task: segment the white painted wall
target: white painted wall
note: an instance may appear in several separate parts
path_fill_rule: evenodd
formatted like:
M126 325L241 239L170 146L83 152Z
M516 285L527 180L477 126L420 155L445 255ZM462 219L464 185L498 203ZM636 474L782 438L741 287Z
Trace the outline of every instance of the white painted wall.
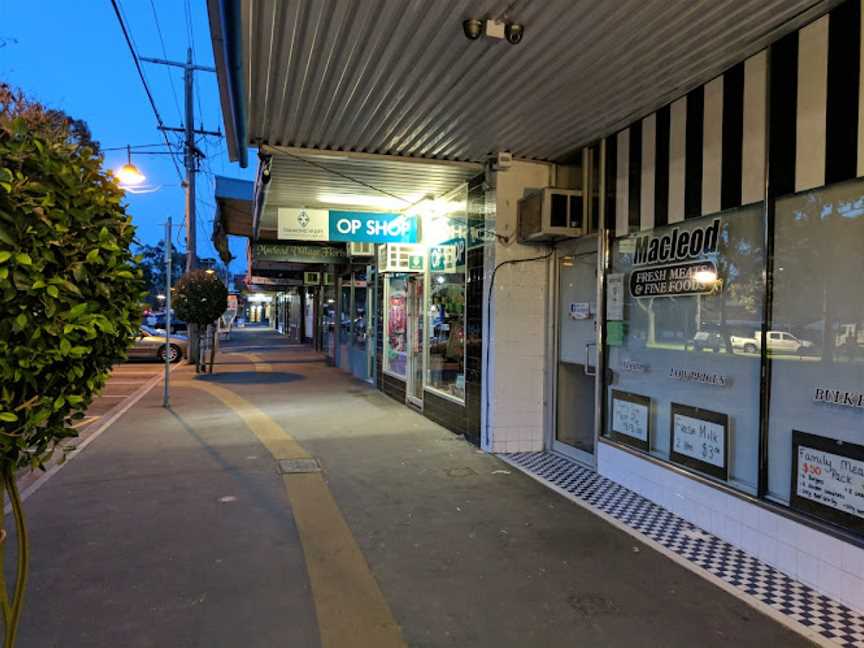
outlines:
M598 446L598 472L763 561L820 592L824 593L864 613L864 550L717 489L700 483L677 472L640 458L602 441Z
M502 266L497 272L492 297L492 315L484 335L484 359L488 350L489 366L484 366L484 386L490 399L488 428L484 410L482 443L484 449L493 452L537 451L543 448L545 408L546 314L548 294L548 260ZM489 284L494 267L507 260L540 256L550 251L548 247L519 245L516 241L516 225L517 203L527 190L551 186L552 165L531 162L515 161L509 169L495 173L495 213L487 216L494 219L498 238L495 245L487 245L484 295L489 295Z

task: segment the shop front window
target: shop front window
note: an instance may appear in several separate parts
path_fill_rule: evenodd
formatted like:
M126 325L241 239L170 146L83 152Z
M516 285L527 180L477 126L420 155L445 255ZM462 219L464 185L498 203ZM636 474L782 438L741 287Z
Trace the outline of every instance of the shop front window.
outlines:
M384 369L402 378L406 378L407 358L407 278L403 275L382 275L385 282L385 304L384 313L385 317L384 364Z
M760 361L757 338L763 319L763 217L761 205L686 221L621 239L614 243L611 272L607 281L607 333L608 365L614 377L608 386L607 435L616 440L751 493L757 493L759 445Z
M771 364L768 473L768 496L826 520L864 532L864 290L861 286L864 269L864 181L852 181L776 201L773 276L774 295L767 349Z
M430 275L429 318L429 373L428 386L446 393L464 400L464 327L465 281L464 273L441 274Z
M425 239L428 249L429 285L426 302L428 345L426 387L462 401L465 395L465 337L464 332L465 314L466 273L467 204L467 185L464 185L444 198L441 212L430 216L424 223Z

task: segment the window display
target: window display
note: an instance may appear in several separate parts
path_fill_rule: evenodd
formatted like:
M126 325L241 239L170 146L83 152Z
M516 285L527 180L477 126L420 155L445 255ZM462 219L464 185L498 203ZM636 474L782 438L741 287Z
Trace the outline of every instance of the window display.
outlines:
M465 342L464 338L466 263L467 210L467 185L464 185L444 198L440 212L427 218L424 239L428 246L429 286L426 303L428 345L426 375L426 387L464 401L465 391Z
M384 369L402 378L406 377L407 359L407 278L403 275L386 275L384 279L385 283L385 297L384 322L385 330Z
M745 491L755 493L758 485L760 368L758 333L763 320L763 206L759 205L685 221L617 240L613 248L611 273L620 279L610 283L613 292L607 325L608 365L615 377L607 395L609 412L614 412L613 393L629 392L651 400L650 420L639 424L639 433L629 445L647 447L652 454L725 481ZM613 439L628 432L612 419L606 424ZM686 411L701 412L700 417L686 415Z
M771 370L768 458L768 496L829 519L827 511L806 503L822 493L814 495L814 478L827 488L837 471L830 468L842 465L843 448L864 445L864 290L859 286L864 269L864 182L856 180L780 199L776 203L773 274L774 295L767 349ZM822 472L814 477L811 471L800 478L805 464ZM824 438L818 447L814 447L813 435ZM854 509L851 499L843 504L847 512ZM759 347L762 341L757 337L750 345ZM847 468L853 467L852 459L846 459ZM813 455L809 461L802 453ZM796 445L796 436L803 440Z
M430 279L429 316L429 347L428 386L444 391L460 399L464 398L464 312L465 278L463 273L456 274L433 274Z

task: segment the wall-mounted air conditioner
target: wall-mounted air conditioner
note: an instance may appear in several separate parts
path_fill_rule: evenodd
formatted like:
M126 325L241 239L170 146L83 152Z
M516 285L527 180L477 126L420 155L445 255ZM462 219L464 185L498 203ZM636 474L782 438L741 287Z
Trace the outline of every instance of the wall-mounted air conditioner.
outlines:
M320 285L321 281L321 272L304 272L304 286L316 286Z
M425 250L424 245L400 243L387 243L378 246L378 271L382 273L406 273L423 272L425 265Z
M585 211L581 191L555 188L545 188L519 199L517 211L517 229L519 242L525 244L550 242L566 238L578 237L586 234L588 230L584 215Z
M367 257L375 255L375 243L355 242L348 242L348 254L352 257Z

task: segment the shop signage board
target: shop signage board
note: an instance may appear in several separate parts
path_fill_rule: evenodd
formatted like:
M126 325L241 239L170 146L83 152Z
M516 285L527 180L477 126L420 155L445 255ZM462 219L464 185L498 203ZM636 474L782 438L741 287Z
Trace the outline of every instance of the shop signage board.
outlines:
M258 276L250 276L246 283L262 286L295 286L301 283L298 279L293 278Z
M624 320L624 273L614 273L607 275L607 288L606 317L607 321L620 321Z
M729 434L728 415L677 403L671 403L671 457L672 461L692 468L722 480L728 480L728 462Z
M586 320L591 319L592 313L591 303L587 302L575 302L569 304L569 315L572 320Z
M819 403L825 403L838 406L864 409L864 392L822 387L816 387L814 391L813 401Z
M638 298L680 296L715 293L717 286L717 267L713 261L704 260L659 267L654 267L643 269L637 269L631 272L629 285L631 297Z
M650 421L651 399L644 396L618 390L612 390L612 402L611 435L614 439L646 451L650 451Z
M864 530L864 446L793 430L791 497L790 504L795 508L860 532Z
M638 299L645 298L692 295L715 293L722 285L718 281L718 269L711 256L717 254L722 221L716 217L710 224L688 229L677 226L662 234L647 234L637 236L632 245L633 264L634 268L630 275L629 285L630 295Z
M686 369L674 367L669 369L669 378L683 382L696 383L712 386L725 387L730 386L732 381L729 376L715 372L697 369Z
M327 246L281 243L266 243L258 242L251 245L251 260L253 264L258 261L275 261L301 263L345 263L348 258L346 250L343 246Z
M279 208L277 212L278 230L278 238L292 240L371 243L379 244L390 243L416 243L418 239L417 216L394 213L382 213L313 209Z
M429 268L431 272L442 272L440 273L455 272L458 263L457 260L457 249L455 245L429 246Z

